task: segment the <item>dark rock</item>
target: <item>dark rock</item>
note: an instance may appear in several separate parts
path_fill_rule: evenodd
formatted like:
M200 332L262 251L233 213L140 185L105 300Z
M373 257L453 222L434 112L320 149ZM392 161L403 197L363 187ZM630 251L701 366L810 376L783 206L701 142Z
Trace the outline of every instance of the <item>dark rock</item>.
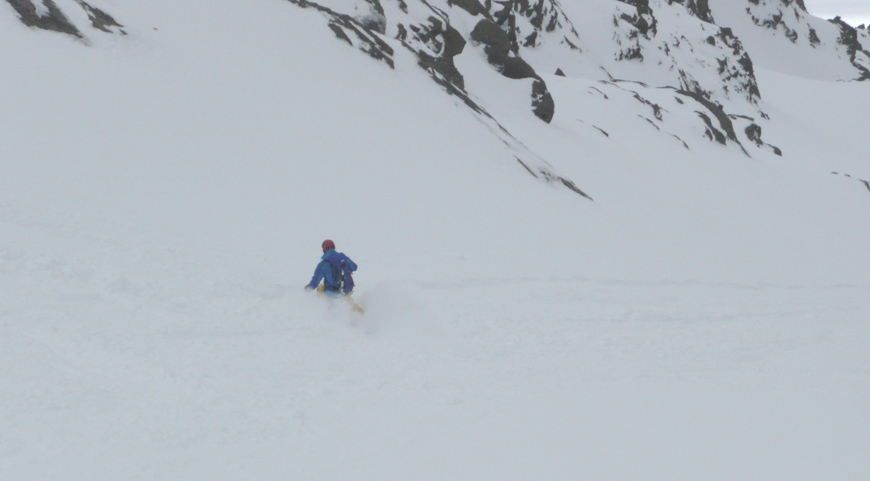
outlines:
M31 0L6 0L18 14L20 19L25 25L29 27L58 32L70 35L80 39L84 38L80 32L67 18L52 0L43 0L43 4L48 11L48 14L44 16L38 14L35 6Z
M678 136L674 134L669 134L673 137L679 141L683 145L685 149L690 150L691 150L689 146L683 139Z
M809 40L810 42L813 47L817 46L821 44L821 42L820 38L819 38L816 30L810 27L809 32Z
M754 123L751 123L745 130L746 135L749 140L755 142L759 146L763 145L763 141L761 140L762 132L761 127Z
M727 134L727 138L736 142L739 142L733 127L733 123L721 106L705 98L701 95L697 93L679 90L678 93L692 98L709 110L717 119L721 127Z
M712 13L709 7L708 0L695 0L695 13L698 18L709 23L715 23ZM690 0L690 4L693 2Z
M533 111L536 116L545 122L550 123L554 117L555 109L555 102L548 90L544 80L538 79L533 83L532 92L532 101Z
M494 65L503 65L510 51L510 39L508 35L499 25L488 19L484 19L479 22L472 31L470 36L472 40L481 44L486 45L484 49L487 55L489 62Z
M846 48L846 52L853 66L859 71L860 75L859 80L870 80L870 71L856 60L859 54L866 56L870 61L870 52L863 50L863 46L858 39L858 34L857 30L842 20L838 15L832 20L828 20L839 28L840 32L838 43Z
M652 12L649 6L649 0L618 0L622 2L636 7L637 11L642 15L649 14Z
M661 122L663 120L662 109L659 105L654 103L643 97L637 92L633 92L635 99L641 103L647 105L652 109L654 117Z
M598 127L593 125L593 127L602 133L605 137L609 137L610 135L609 133L602 129Z
M333 23L328 23L328 27L335 33L336 37L347 42L351 46L353 46L353 43L342 28L338 25Z
M578 188L574 182L570 180L552 173L545 170L539 170L541 177L537 174L524 162L520 158L515 156L515 158L528 173L537 179L543 177L548 182L559 182L565 187L583 197L593 201L595 200Z
M414 33L414 39L425 44L439 55L433 56L425 49L414 48L409 42L408 33L404 26L399 24L399 34L397 38L410 50L416 54L419 60L419 65L433 74L440 74L442 78L464 91L464 78L455 65L453 58L464 50L467 42L458 31L449 24L444 25L441 20L433 16L428 19L428 24L410 26Z
M642 15L638 15L630 16L626 14L622 14L620 18L635 27L641 35L647 37L651 29L651 25Z
M291 3L303 8L312 8L326 15L329 19L329 28L333 30L337 37L353 45L350 34L359 39L358 48L376 60L383 61L391 68L395 68L393 57L394 50L375 33L358 20L350 16L336 12L327 7L305 0L287 0Z
M537 77L535 70L525 61L521 58L517 57L510 57L506 59L501 72L503 76L512 79L518 79L533 78Z
M655 36L657 29L657 23L649 4L649 0L618 0L624 3L635 6L637 13L631 16L626 14L621 15L621 19L635 27L642 36L649 38L650 32Z
M457 6L461 8L469 13L474 16L481 15L488 15L488 10L477 0L447 0L448 5Z
M675 3L683 4L689 12L698 18L708 23L715 23L707 0L668 0L668 5Z
M760 90L755 76L753 63L748 53L744 49L739 39L735 36L730 28L721 28L717 37L727 46L732 49L732 53L736 58L737 67L729 68L720 64L720 74L728 74L723 78L726 80L736 78L740 79L739 85L746 93L750 102L755 103L761 96Z
M556 76L565 77L566 77L566 74L559 68L558 67L555 73Z
M661 129L655 122L648 118L641 115L638 115L638 117L646 121L653 126L656 130L661 131Z
M443 32L442 36L444 40L444 55L451 57L455 57L463 52L467 42L460 32L455 29L451 25L447 25Z
M558 180L566 187L570 190L594 202L594 199L578 188L574 183L574 182L567 179L563 177L558 177Z
M705 123L707 127L706 134L710 140L714 140L722 145L726 145L727 139L725 135L720 131L714 127L711 120L709 116L708 116L702 112L696 112L699 116Z
M533 31L530 35L526 37L523 43L523 46L528 48L537 46L536 45L536 44L538 37L538 31Z
M487 19L482 19L475 27L470 35L472 40L483 45L488 61L499 70L502 75L511 79L517 79L534 78L532 94L532 105L534 114L542 120L549 123L554 115L555 103L544 82L531 66L521 58L512 54L510 46L511 42L509 35L496 23Z
M115 19L103 11L92 6L82 0L77 0L82 7L87 13L93 27L102 31L109 33L114 33L109 27L115 27L119 29L124 27L115 20ZM120 30L121 35L126 35L126 31Z
M433 57L421 51L417 52L419 64L423 69L432 70L442 75L444 79L461 89L465 89L464 78L455 65L452 58Z
M538 175L524 162L518 157L514 157L533 177L538 178Z

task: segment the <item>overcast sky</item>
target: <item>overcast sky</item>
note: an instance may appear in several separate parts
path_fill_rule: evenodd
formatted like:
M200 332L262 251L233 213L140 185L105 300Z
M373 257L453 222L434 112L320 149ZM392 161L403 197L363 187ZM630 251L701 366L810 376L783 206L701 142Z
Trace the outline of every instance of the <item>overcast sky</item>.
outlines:
M841 16L846 22L857 26L862 23L866 24L870 24L870 0L805 0L805 5L811 14L827 19L837 16Z

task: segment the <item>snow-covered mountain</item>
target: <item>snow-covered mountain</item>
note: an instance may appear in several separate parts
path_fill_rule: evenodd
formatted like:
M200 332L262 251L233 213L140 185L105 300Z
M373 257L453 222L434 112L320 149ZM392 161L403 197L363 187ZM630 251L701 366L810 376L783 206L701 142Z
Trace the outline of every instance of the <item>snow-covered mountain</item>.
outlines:
M480 0L0 0L0 363L0 479L184 480L291 479L647 480L824 479L867 479L870 313L870 170L866 143L868 31L809 16L801 1L769 0ZM367 307L364 315L304 292L327 237L358 264L355 298Z
M431 2L327 1L290 0L300 7L320 10L338 37L393 66L393 49L381 39L394 39L416 54L420 65L451 93L462 97L469 106L485 115L487 109L472 100L480 95L465 88L465 76L453 59L467 48L482 51L490 66L509 79L533 79L529 94L531 108L544 122L550 122L557 107L540 73L599 80L602 96L618 96L626 83L632 84L630 92L642 106L635 106L640 115L649 116L646 107L652 108L652 125L662 124L660 97L668 97L669 111L682 118L694 117L705 125L704 134L710 140L765 147L757 120L768 117L758 105L762 97L754 72L752 56L744 48L741 38L750 38L755 51L768 65L783 66L787 73L823 72L826 77L840 80L867 79L870 54L864 46L867 31L854 29L838 19L830 22L809 16L802 1L618 1L570 2L568 14L556 0L481 2L476 0ZM671 89L677 96L656 95L662 89ZM669 132L680 139L684 132ZM794 45L781 45L783 39Z

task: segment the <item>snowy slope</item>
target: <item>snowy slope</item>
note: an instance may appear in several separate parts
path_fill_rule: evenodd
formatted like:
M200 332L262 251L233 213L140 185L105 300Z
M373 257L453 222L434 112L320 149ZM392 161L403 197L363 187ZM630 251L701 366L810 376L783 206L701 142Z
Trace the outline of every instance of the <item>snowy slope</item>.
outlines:
M856 29L839 20L828 21L809 15L802 0L765 0L758 2L715 0L711 4L712 14L719 24L733 29L752 53L754 61L770 69L804 77L825 80L852 80L858 78L869 78L870 56L870 41L866 35L866 29Z
M717 97L729 112L751 113L782 157L744 137L718 144L699 112L720 126L706 106L667 87L666 69L613 61L611 75L585 70L588 59L612 48L604 40L595 54L595 22L574 17L584 5L610 18L612 2L564 3L584 50L579 54L552 40L522 51L556 104L549 124L533 113L531 94L536 78L508 79L489 63L483 46L470 43L453 58L468 96L451 95L393 34L381 38L392 50L393 68L336 36L323 12L284 1L216 1L92 2L122 24L125 35L96 30L79 13L82 4L56 1L87 39L26 27L6 1L0 8L0 335L0 471L4 480L313 479L821 479L867 479L870 313L869 186L862 118L870 101L866 82L835 82L758 61L759 101ZM327 236L359 264L357 299L367 304L364 318L302 292ZM661 29L647 47L686 24L687 33L718 29L676 9L656 14ZM593 202L556 181L533 177L516 159L574 182ZM629 71L648 76L646 85L615 80ZM455 28L470 36L472 22Z

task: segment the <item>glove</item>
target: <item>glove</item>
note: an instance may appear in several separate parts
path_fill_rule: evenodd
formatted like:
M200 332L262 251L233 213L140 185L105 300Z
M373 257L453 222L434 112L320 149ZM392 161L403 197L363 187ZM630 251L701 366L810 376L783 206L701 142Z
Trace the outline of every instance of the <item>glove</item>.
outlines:
M305 291L309 291L309 292L315 289L309 285L307 285L304 287Z

